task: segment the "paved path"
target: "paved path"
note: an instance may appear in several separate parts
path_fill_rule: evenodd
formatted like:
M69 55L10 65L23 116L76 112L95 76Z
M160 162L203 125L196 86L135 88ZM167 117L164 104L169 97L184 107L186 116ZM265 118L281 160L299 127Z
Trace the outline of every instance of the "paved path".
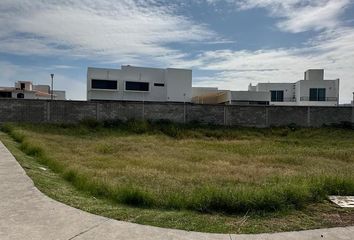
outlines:
M354 227L328 229L294 232L270 234L248 235L212 234L183 231L146 226L114 220L90 214L74 208L65 205L49 198L36 189L31 179L26 175L24 171L4 145L0 141L0 240L30 240L34 239L53 240L51 239L66 240L74 239L76 240L91 239L106 240L110 239L125 240L167 240L171 239L178 240L186 239L201 240L215 239L216 240L256 240L277 239L296 240L323 239L354 239Z

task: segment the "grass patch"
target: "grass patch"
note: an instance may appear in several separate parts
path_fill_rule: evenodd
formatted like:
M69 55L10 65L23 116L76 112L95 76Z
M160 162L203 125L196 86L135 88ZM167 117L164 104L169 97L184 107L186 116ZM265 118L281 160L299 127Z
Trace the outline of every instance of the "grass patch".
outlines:
M342 129L329 128L321 129L278 128L270 129L254 129L208 126L194 124L188 125L173 124L167 121L153 122L131 121L126 122L114 121L99 123L87 120L79 125L35 125L25 124L15 125L7 124L2 127L18 144L22 151L48 167L78 190L97 198L102 198L115 203L141 208L141 211L179 211L198 216L202 213L210 218L219 214L233 217L248 214L255 216L269 215L297 211L304 211L308 205L325 203L328 194L354 195L354 148L353 144L354 132Z

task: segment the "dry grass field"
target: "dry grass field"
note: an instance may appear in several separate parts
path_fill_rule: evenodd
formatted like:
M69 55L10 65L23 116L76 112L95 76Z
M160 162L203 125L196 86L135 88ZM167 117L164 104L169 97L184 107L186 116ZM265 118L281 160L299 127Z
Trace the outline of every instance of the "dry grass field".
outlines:
M171 212L190 212L189 218L201 215L207 218L220 218L226 224L231 224L234 220L249 215L255 216L256 221L266 221L279 214L285 219L295 213L304 215L310 205L314 207L330 205L326 200L328 194L339 194L354 195L354 131L334 128L310 129L285 128L267 129L228 128L212 126L189 125L185 126L172 124L167 122L153 123L133 121L127 123L115 122L97 123L87 120L80 125L53 125L9 124L3 126L3 130L19 143L18 148L26 154L50 169L77 190L95 198L104 199L115 204L122 204L128 208L157 211L161 214L167 214L172 218ZM223 228L203 227L194 226L193 230L225 232L253 232L264 231L262 227L250 230L240 230L239 226ZM303 219L282 227L286 229L310 228L330 225L332 219L322 225L315 220L310 224ZM176 223L167 224L167 226L190 230L189 221L182 223L176 213ZM354 218L354 212L349 210L345 214L350 224ZM147 220L139 222L161 226L166 226L162 223ZM115 218L127 220L123 217L114 215ZM283 229L279 226L269 231ZM313 213L320 218L321 214Z

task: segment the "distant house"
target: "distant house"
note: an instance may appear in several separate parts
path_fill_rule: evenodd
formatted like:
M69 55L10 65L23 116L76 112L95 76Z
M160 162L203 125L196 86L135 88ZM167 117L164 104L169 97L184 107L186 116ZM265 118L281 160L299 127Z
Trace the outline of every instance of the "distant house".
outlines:
M259 83L254 86L250 83L248 91L241 91L219 90L216 88L193 88L192 102L203 104L234 104L257 105L289 105L312 106L338 106L339 102L339 79L331 80L324 80L324 69L313 69L305 71L304 78L294 83Z
M192 71L187 69L176 69L172 68L162 69L157 68L135 67L127 65L129 66L123 66L119 69L95 68L89 67L87 73L87 100L107 100L130 101L141 101L164 102L190 102L192 93Z
M304 75L304 80L300 80L294 83L260 83L255 86L249 85L249 91L252 92L265 91L270 92L271 97L270 102L271 105L305 105L328 106L338 106L339 102L339 85L340 81L339 79L331 80L324 80L324 69L312 69L306 71Z
M15 87L0 87L0 98L8 98L29 99L51 99L52 94L49 86L47 85L33 85L31 81L19 81L15 83ZM65 91L60 91L57 90L53 91L53 99L56 100L64 100L66 99L65 95L66 95Z

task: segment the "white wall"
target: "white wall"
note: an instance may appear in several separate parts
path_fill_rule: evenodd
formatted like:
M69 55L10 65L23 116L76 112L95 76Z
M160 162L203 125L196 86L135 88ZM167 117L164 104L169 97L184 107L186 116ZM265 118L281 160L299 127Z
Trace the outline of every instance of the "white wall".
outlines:
M190 102L192 97L192 70L176 69L168 68L166 71L166 76L165 74L166 79L167 91L167 101L174 102Z
M320 81L324 80L324 70L322 69L311 69L306 71L304 76L304 80L313 81Z
M55 90L53 91L54 99L57 100L66 100L66 93L65 91Z
M259 83L257 87L257 91L269 92L274 90L283 91L284 91L284 102L290 102L293 106L295 102L291 102L295 94L295 85L292 83ZM279 102L270 102L270 104L279 104ZM285 103L281 103L282 106Z
M254 92L256 91L231 91L231 100L234 101L261 101L270 102L270 92L262 91Z
M298 105L307 105L330 106L334 106L338 105L339 97L339 79L335 80L322 80L318 81L312 80L313 81L302 80L297 83L299 87L299 92L298 96L300 100ZM304 98L309 99L310 93L310 88L325 88L326 90L326 98L335 98L334 100L330 101L323 102L311 101L301 101L301 98Z
M114 100L137 101L170 101L183 102L185 98L187 102L190 102L191 96L191 90L192 74L191 70L175 69L166 69L150 68L126 66L122 66L122 69L88 68L87 77L87 100ZM118 82L118 89L116 90L92 89L91 82L92 79L105 80L114 80ZM145 92L139 91L129 91L125 90L125 81L144 82L149 82L149 91ZM154 86L154 83L163 84L165 86ZM184 99L184 93L186 94Z
M39 91L45 93L50 93L50 87L47 85L33 85L33 90Z
M25 90L32 91L32 82L28 81L19 81L15 83L15 88L20 89L21 89L21 83L25 84Z
M17 98L17 94L22 93L24 94L24 99L36 99L35 92L33 91L28 91L24 90L26 91L20 90L16 90L12 92L12 98Z

